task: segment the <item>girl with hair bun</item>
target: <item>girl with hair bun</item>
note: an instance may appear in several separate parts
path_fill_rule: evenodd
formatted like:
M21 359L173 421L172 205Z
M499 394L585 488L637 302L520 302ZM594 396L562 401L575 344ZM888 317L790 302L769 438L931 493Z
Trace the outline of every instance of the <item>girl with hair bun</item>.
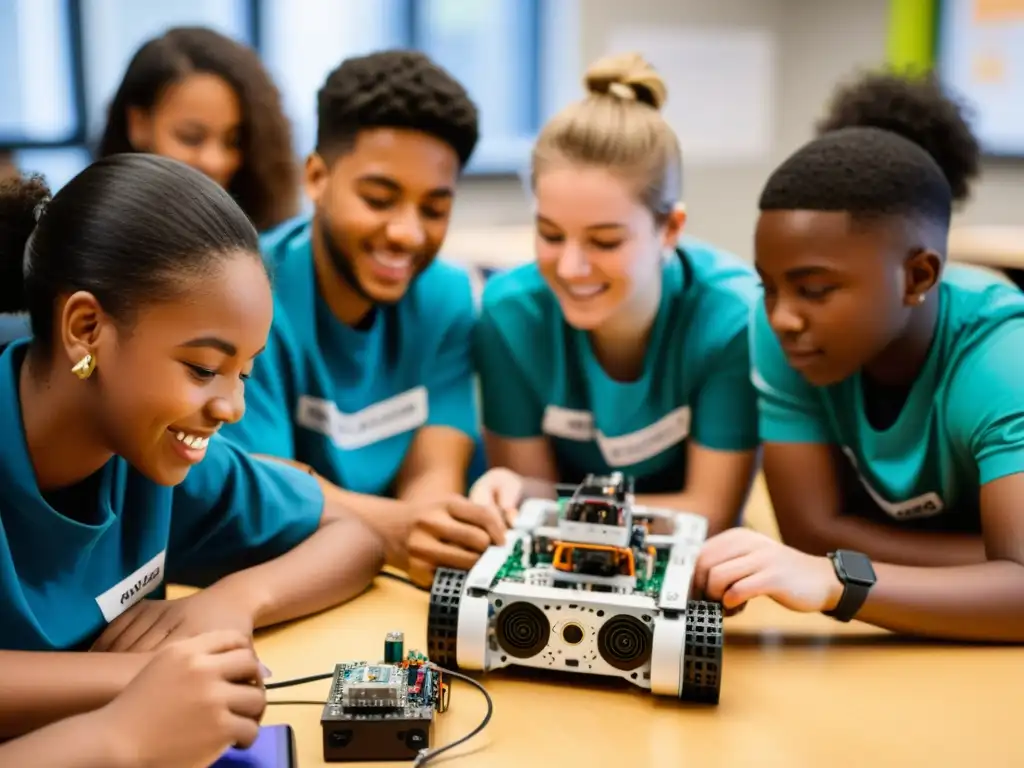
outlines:
M491 469L472 488L471 499L512 512L525 496L553 496L555 483L579 483L586 474L620 471L634 478L640 503L697 512L707 517L712 533L737 524L752 477L758 440L755 392L749 378L747 319L758 289L752 270L736 258L698 240L682 237L687 215L682 204L681 151L677 137L659 111L668 96L665 82L640 55L630 54L599 60L586 72L587 97L563 109L542 129L533 151L531 181L536 211L536 261L490 279L484 293L474 348L482 392L486 448Z

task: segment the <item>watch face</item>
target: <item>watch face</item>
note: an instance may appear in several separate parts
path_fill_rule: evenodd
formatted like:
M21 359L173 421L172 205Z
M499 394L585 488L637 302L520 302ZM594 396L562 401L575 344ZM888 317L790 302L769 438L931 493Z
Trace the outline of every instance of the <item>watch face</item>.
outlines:
M839 551L837 555L842 570L850 581L857 583L872 584L877 580L869 559L864 554L846 551Z

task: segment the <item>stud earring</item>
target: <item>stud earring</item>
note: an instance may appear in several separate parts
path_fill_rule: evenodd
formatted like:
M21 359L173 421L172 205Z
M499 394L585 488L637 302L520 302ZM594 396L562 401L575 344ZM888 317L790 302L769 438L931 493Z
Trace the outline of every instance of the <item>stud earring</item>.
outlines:
M924 294L920 294L915 297L915 303L919 305L924 303L925 299L926 298Z
M81 380L86 380L91 376L95 368L96 362L94 355L88 352L72 367L71 371Z

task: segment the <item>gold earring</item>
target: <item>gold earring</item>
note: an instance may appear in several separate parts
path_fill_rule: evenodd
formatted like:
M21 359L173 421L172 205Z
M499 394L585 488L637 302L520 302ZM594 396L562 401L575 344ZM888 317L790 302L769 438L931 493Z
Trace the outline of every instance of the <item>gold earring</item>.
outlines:
M81 380L86 380L91 376L95 368L96 362L94 355L88 352L72 367L71 371Z

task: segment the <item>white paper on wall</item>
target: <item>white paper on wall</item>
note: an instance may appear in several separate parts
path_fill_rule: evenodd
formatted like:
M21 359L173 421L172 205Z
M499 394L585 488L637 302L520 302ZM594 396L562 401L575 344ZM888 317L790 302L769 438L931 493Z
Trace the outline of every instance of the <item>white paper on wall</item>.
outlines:
M777 48L774 35L765 29L636 25L617 29L609 38L608 54L638 52L658 70L668 85L668 98L662 113L680 136L685 164L724 164L758 162L768 158L773 148L775 132Z

